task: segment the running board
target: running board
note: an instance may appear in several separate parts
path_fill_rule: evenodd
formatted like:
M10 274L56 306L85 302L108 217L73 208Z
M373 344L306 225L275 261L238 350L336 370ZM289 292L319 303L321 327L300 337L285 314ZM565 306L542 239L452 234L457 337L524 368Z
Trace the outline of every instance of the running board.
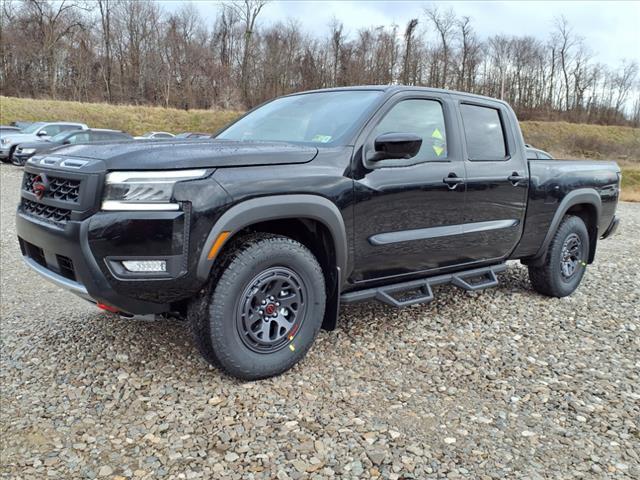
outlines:
M450 283L462 289L469 291L476 291L499 285L496 274L506 269L506 263L431 277L352 292L341 294L341 303L346 304L374 299L395 307L404 307L420 303L428 303L434 299L432 287L438 285ZM415 291L420 293L407 299L399 299L392 294Z

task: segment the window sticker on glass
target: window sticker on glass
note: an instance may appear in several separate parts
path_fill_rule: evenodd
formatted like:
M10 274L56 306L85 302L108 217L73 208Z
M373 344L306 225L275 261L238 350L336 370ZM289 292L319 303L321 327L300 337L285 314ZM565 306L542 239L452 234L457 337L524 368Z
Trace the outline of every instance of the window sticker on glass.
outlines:
M319 135L315 135L312 139L313 142L326 143L330 141L331 141L332 136L328 135L323 135L317 134Z
M432 147L437 157L440 157L444 153L446 145L444 138L439 128L436 127L431 134L431 138L433 139L433 143Z

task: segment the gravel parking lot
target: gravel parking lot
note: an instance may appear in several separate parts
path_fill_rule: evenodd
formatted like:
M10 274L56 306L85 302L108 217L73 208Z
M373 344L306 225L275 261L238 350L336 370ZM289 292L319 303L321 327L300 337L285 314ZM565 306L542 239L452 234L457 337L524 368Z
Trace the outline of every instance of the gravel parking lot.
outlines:
M184 324L178 321L130 321L111 316L46 282L22 264L15 235L14 214L22 171L16 167L1 165L2 246L1 275L1 406L2 478L233 478L254 479L339 478L640 478L640 204L620 204L623 222L617 236L600 244L597 262L590 266L582 286L571 298L549 299L531 292L525 268L514 262L502 277L501 287L474 294L443 286L432 304L397 310L372 302L343 309L339 331L322 333L307 358L286 375L258 383L240 383L207 366L193 347Z

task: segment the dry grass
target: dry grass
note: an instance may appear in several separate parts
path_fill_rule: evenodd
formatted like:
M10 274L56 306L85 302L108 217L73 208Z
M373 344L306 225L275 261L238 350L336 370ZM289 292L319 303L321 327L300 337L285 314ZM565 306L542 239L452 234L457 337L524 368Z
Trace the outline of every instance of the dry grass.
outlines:
M640 201L640 129L629 127L574 124L563 122L521 122L521 128L526 142L538 148L549 151L557 158L609 160L616 160L622 169L622 200L629 201Z
M25 99L0 96L0 124L7 124L15 120L32 121L42 120L57 121L61 120L82 122L96 128L111 128L125 131L134 135L139 135L149 131L167 131L175 133L186 131L206 132L212 133L239 116L241 112L209 110L183 110L154 107L72 102L65 101Z
M621 162L622 174L622 190L621 199L625 201L640 202L640 165L637 161L635 164L628 164L624 162Z
M163 130L174 132L189 131L214 132L239 116L242 112L211 110L192 110L188 111L155 107L117 105L46 100L25 99L0 96L0 124L6 124L16 120L32 121L41 120L62 120L83 122L98 128L114 128L138 135L148 131ZM558 158L584 158L617 160L623 170L623 186L622 199L632 201L640 201L640 128L575 124L564 122L547 122L531 121L520 123L526 142L548 151Z
M573 158L606 159L619 161L640 165L640 129L629 127L576 124L564 122L545 122L532 121L528 122L521 122L521 128L526 142L536 147L548 151L558 158Z

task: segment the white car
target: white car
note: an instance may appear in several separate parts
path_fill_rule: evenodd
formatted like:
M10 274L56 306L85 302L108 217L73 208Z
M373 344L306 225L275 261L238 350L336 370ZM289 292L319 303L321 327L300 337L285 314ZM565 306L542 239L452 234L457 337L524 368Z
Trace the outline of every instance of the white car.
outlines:
M72 130L86 130L89 128L86 124L69 122L36 122L17 133L4 135L0 140L0 160L4 162L10 162L12 154L18 144L27 142L42 141L47 140L61 132Z
M139 140L144 140L165 139L173 138L176 136L172 134L167 132L148 132L141 136L134 136L134 139Z

